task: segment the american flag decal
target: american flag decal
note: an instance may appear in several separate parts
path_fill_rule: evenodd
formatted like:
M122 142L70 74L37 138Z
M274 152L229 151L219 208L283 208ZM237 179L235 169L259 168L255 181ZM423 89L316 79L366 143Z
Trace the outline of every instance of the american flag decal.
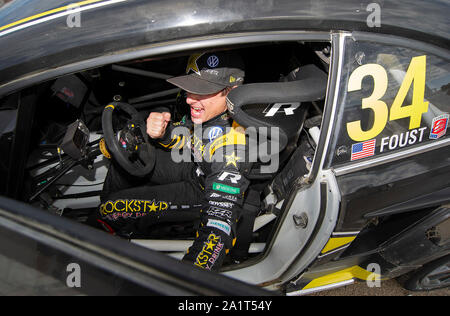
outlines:
M373 156L375 152L375 149L376 139L372 139L364 142L358 143L352 145L351 160L351 161L371 156Z
M449 114L446 113L444 114L434 118L432 122L431 132L430 133L429 138L432 139L437 139L445 135L446 133L447 128L449 119Z

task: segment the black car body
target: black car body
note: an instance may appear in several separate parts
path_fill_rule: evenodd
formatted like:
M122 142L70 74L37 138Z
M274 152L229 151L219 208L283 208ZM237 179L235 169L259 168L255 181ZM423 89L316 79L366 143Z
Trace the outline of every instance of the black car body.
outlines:
M248 128L254 118L268 121L287 131L289 143L280 157L280 168L268 177L254 177L261 200L247 254L223 266L223 275L289 295L301 294L350 283L356 280L376 281L411 274L407 286L413 289L431 289L448 285L450 174L449 102L450 86L450 34L448 28L449 5L444 1L363 2L357 1L286 1L264 0L240 1L149 1L127 0L85 1L72 5L67 1L41 1L37 3L15 0L0 8L0 42L3 48L0 58L1 178L0 193L10 199L26 202L44 210L20 210L21 205L2 198L2 215L32 220L37 226L41 220L57 231L62 224L70 237L72 221L39 215L43 213L77 214L74 209L92 209L95 204L79 202L84 198L96 198L101 187L102 176L95 173L103 164L95 157L72 158L57 152L67 126L77 119L83 120L91 132L102 133L100 119L103 107L114 100L131 103L144 115L167 107L175 117L182 117L183 109L174 89L162 79L183 73L188 54L205 50L234 49L242 54L247 67L246 83L262 89L264 83L283 84L296 72L310 74L304 67L314 65L311 75L326 79L287 100L268 94L267 101L252 108L242 104L243 113L233 118ZM141 247L131 244L122 257L143 255ZM312 91L321 96L308 99L300 94ZM175 260L167 267L175 271L178 265ZM7 249L8 239L2 239L2 249ZM91 236L90 228L84 226L85 236ZM96 240L86 237L95 249ZM98 146L93 140L88 146ZM142 245L147 241L133 241Z

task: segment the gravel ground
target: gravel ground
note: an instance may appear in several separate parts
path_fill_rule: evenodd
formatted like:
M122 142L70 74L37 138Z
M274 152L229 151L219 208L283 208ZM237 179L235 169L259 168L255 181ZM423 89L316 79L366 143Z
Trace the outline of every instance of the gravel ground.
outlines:
M450 290L449 288L432 291L410 291L403 289L399 283L393 279L381 282L381 286L378 288L371 288L367 286L365 282L359 282L343 287L331 290L310 294L310 296L450 296Z

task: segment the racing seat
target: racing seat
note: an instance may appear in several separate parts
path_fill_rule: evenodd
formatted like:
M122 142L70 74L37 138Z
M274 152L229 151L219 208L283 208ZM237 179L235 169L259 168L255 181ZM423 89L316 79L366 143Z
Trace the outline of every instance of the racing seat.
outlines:
M246 129L252 128L252 131L257 131L257 139L250 139L256 135L249 133L247 136L250 143L255 141L258 146L267 140L267 144L262 144L271 150L258 152L258 160L252 166L247 175L250 180L257 179L271 179L278 170L267 174L267 169L261 168L266 164L270 163L270 159L279 159L279 166L283 166L295 149L311 102L324 99L326 93L327 75L316 66L311 64L296 69L284 78L284 82L249 84L237 87L230 92L227 98L228 109L233 119Z
M250 143L255 142L260 146L262 142L266 141L265 148L271 148L265 152L258 151L258 159L245 174L249 180L267 180L263 184L249 187L243 207L243 213L237 228L238 240L231 252L232 257L237 263L248 258L248 252L252 237L255 219L260 209L261 191L287 162L289 158L298 159L297 155L292 155L297 146L298 140L311 102L325 99L327 83L327 75L314 65L310 64L296 69L289 74L282 82L249 84L237 87L228 94L227 101L228 109L233 119L246 129L252 128L257 131L257 135L246 134ZM277 160L277 168L263 168L268 164L270 165L273 158ZM287 164L285 168L290 168L292 164ZM278 177L283 177L283 171Z

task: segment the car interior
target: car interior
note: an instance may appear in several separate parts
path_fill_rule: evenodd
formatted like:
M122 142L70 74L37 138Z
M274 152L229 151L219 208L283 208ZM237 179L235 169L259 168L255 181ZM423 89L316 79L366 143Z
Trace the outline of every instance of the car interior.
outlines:
M0 158L1 193L11 195L41 209L78 222L89 224L88 218L99 209L99 198L111 159L108 154L122 149L113 148L103 141L109 132L109 144L118 139L119 131L123 131L132 118L140 120L143 124L130 137L129 143L145 141L145 121L151 111L170 112L175 123L189 113L184 93L165 80L183 74L189 57L196 50L176 53L117 63L66 75L16 92L0 99L0 151L12 153ZM330 42L272 42L214 48L210 50L236 50L244 59L246 75L244 85L230 92L229 100L232 105L232 118L245 127L278 127L280 131L277 150L266 156L260 156L246 176L252 181L245 198L243 215L238 225L239 235L243 236L225 262L225 266L234 266L248 260L257 260L276 231L283 209L283 203L292 192L295 182L309 173L316 149L325 100L331 52ZM130 241L180 258L193 240L198 217L192 215L155 223L144 238ZM151 145L146 152L127 156L135 168L146 173L152 166ZM129 106L109 114L105 122L105 107L112 102L124 103ZM264 166L270 164L270 155L278 155L278 168L272 173L262 172ZM21 171L14 178L9 175L11 165ZM271 135L256 135L267 137L270 144Z

